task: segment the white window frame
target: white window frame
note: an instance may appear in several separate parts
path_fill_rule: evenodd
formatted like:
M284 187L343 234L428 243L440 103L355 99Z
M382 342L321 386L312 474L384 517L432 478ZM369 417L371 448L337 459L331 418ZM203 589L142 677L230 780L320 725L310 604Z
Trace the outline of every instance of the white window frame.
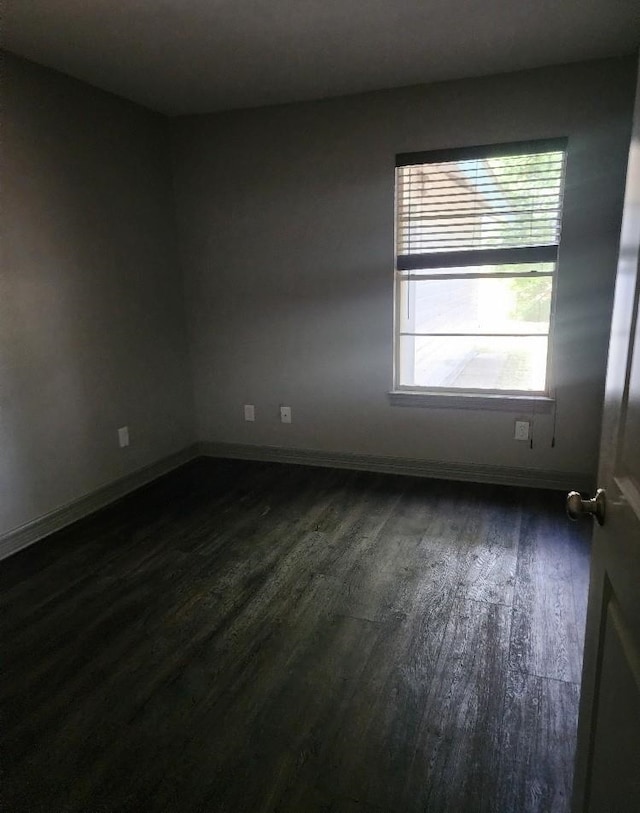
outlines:
M439 252L407 257L402 269L398 267L398 168L405 166L461 160L477 157L523 154L536 154L542 151L564 151L563 185L561 189L560 218L562 223L562 197L566 175L568 138L549 139L401 154L396 157L394 228L395 247L393 387L391 394L393 403L412 405L419 403L441 405L444 400L457 406L471 405L482 398L488 406L495 406L497 401L509 402L518 401L523 406L553 402L555 395L553 368L556 298L559 245L499 249L480 249L471 251ZM526 263L553 263L553 270L535 272L535 277L551 277L552 281L546 365L545 388L541 390L521 390L404 385L400 383L400 339L404 334L401 329L401 309L406 306L407 287L404 283L419 280L522 278L522 274L513 271L480 273L446 272L447 267L526 264ZM406 266L438 268L438 273L421 274ZM525 336L530 334L501 334L500 336ZM490 335L477 333L470 336Z

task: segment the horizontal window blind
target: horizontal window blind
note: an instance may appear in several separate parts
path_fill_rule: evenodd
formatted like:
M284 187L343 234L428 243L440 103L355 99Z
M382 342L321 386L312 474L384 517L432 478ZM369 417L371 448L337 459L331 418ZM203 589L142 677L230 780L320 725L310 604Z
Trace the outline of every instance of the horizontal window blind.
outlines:
M560 233L566 150L565 139L546 142L507 145L456 151L397 156L397 183L396 218L397 266L399 270L491 264L551 262L556 261Z

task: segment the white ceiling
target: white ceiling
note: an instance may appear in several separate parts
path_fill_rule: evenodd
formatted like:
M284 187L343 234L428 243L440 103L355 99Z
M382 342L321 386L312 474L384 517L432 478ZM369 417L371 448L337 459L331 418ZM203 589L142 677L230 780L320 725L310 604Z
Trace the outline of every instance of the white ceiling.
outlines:
M167 114L194 113L326 97L426 82L482 75L634 52L640 41L640 0L4 0L3 45L11 51Z

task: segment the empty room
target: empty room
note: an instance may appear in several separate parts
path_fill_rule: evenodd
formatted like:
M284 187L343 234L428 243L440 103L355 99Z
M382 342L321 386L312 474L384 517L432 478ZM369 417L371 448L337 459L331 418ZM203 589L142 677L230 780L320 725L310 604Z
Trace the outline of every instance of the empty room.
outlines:
M1 809L10 813L450 813L634 813L640 809L640 189L639 5L631 0L510 2L317 0L291 1L7 0L0 23L0 157L2 250L0 272L0 599Z

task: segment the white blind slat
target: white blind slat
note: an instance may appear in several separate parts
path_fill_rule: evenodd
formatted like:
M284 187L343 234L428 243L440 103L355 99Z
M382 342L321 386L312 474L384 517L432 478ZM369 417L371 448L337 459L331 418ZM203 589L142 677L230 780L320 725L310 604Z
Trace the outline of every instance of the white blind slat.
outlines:
M471 251L486 249L513 249L538 246L557 246L559 242L565 166L565 149L488 157L399 166L397 172L396 228L398 256L433 253Z

